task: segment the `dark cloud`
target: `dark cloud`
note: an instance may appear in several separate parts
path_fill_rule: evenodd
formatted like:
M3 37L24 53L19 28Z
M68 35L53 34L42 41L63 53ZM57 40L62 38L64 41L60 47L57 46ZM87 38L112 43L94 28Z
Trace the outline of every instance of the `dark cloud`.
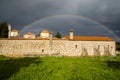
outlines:
M13 27L13 28L22 30L24 27L25 26L41 18L48 17L46 16L59 15L65 14L76 15L80 15L94 20L99 22L100 23L104 24L106 26L118 35L119 35L120 30L119 25L120 27L120 16L119 18L120 10L120 4L119 6L120 0L70 0L72 1L68 0L0 0L0 21L6 21L14 26ZM64 27L61 23L60 27L63 27L64 30ZM53 31L55 29L54 27Z

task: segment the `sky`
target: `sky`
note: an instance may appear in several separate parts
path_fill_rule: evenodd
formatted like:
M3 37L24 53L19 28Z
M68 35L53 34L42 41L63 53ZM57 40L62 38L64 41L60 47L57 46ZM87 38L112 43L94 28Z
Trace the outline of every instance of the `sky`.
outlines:
M107 35L116 39L115 36L116 35L120 37L120 14L120 4L119 6L120 0L0 0L0 22L6 21L10 24L11 24L13 29L17 29L21 31L23 33L28 30L35 32L35 31L38 32L38 29L43 29L46 28L54 32L58 31L64 33L62 34L67 34L64 32L68 30L65 28L69 28L68 29L72 28L76 30L76 34L83 35L105 35L105 36ZM100 27L100 26L104 25L107 29ZM29 26L27 29L26 26ZM40 33L41 30L39 30Z

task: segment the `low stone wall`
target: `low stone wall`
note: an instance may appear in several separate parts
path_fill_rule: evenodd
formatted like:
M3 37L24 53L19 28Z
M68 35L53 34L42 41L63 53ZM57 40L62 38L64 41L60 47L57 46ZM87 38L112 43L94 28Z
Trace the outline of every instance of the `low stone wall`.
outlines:
M35 39L31 40L9 40L5 39L7 40L0 40L0 55L11 56L18 56L16 57L25 56L33 56L50 55L58 55L62 56L60 55L67 56L94 56L111 55L115 55L115 42L113 41L78 41L62 40L53 40L52 42L48 40L36 40L38 39L34 40Z
M43 49L47 48L46 49L49 47L49 44L47 40L0 40L0 53L1 55L12 56L21 56L28 55L43 54L47 54L47 51Z

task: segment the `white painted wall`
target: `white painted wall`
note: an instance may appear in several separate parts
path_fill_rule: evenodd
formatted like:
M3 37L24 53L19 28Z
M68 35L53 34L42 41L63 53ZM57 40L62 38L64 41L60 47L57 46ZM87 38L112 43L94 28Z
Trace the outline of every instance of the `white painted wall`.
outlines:
M39 35L43 38L49 38L49 33L42 33Z
M35 39L35 35L23 35L23 38L27 38L32 39L30 38Z
M18 32L11 32L11 37L16 37L20 34Z

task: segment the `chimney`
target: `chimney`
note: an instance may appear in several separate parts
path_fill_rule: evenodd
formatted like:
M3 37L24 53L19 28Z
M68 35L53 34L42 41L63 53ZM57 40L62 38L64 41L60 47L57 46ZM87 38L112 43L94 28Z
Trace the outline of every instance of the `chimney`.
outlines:
M52 34L54 33L50 32L49 34L49 38L52 39Z
M70 39L73 40L74 36L74 31L75 30L71 29L69 35Z
M54 33L50 32L49 35L49 39L50 47L52 47L52 34Z

